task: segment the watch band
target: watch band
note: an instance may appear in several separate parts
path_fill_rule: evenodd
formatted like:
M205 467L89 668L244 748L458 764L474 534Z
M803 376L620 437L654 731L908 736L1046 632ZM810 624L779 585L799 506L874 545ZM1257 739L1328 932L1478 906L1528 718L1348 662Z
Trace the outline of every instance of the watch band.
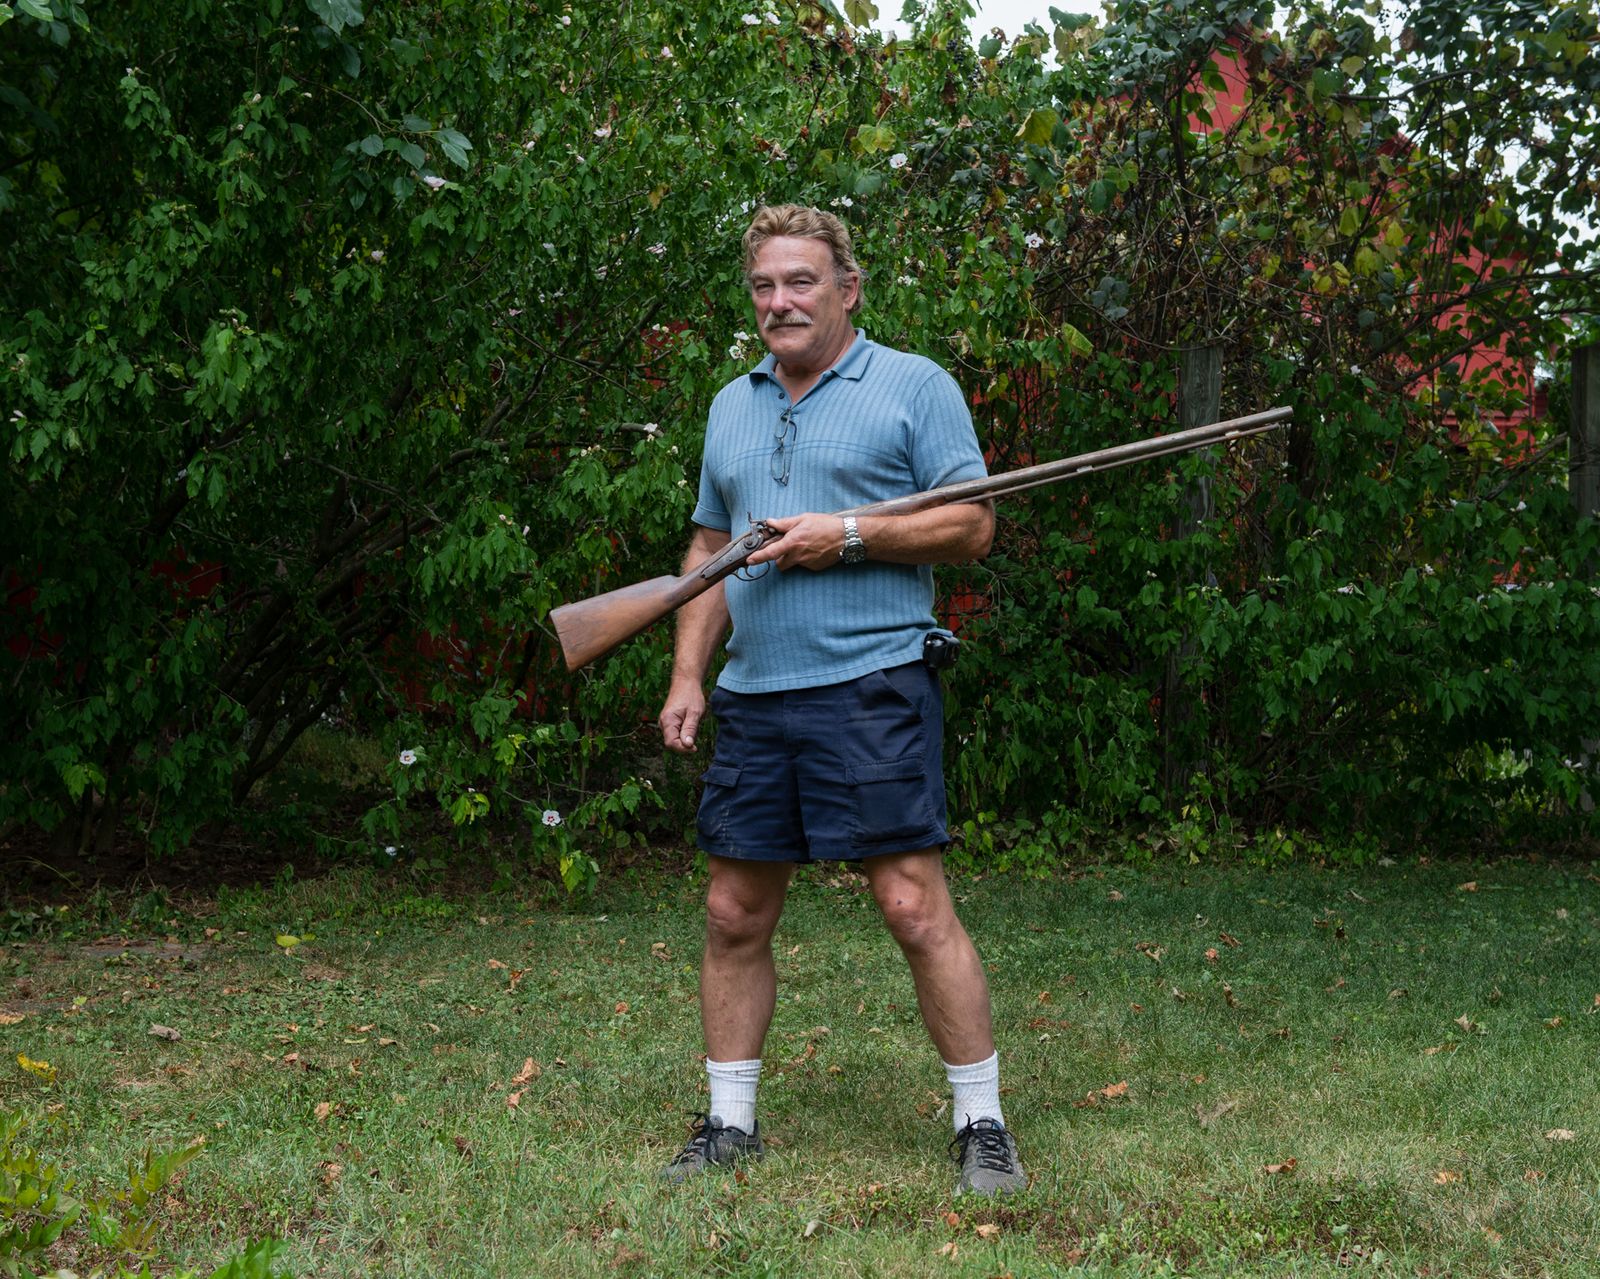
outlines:
M844 542L840 554L840 561L845 564L859 564L867 559L867 551L865 545L859 534L856 517L846 515L843 519L844 531Z

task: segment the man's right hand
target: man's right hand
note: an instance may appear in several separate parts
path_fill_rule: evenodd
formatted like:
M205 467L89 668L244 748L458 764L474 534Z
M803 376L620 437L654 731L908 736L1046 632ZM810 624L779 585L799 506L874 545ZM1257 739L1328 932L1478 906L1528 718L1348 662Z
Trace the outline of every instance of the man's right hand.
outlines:
M693 753L696 748L696 736L707 707L703 689L699 682L675 678L670 686L669 693L658 720L666 748L681 753Z

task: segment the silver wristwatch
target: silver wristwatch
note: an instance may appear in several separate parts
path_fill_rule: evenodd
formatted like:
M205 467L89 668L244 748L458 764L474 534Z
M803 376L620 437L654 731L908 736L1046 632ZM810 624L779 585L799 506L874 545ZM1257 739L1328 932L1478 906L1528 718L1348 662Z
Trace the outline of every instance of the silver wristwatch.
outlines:
M867 559L867 550L858 530L856 517L846 515L843 519L844 533L844 542L840 554L840 561L845 564L859 564Z

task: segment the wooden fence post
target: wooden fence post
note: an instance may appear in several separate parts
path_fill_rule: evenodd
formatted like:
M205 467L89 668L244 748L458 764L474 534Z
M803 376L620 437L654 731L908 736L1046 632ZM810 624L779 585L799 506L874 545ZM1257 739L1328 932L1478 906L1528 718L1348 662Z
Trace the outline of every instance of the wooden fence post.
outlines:
M1184 668L1194 654L1194 642L1187 634L1167 657L1162 696L1163 728L1163 789L1169 807L1177 801L1200 764L1189 756L1183 733L1195 714L1197 693L1184 682ZM1179 430L1205 425L1220 419L1221 349L1216 346L1187 348L1181 355L1178 400ZM1174 523L1173 538L1180 541L1200 530L1214 515L1215 498L1208 465L1186 497L1186 508ZM1215 459L1218 451L1208 448L1199 455L1207 464ZM1208 564L1205 572L1206 584L1213 583Z
M1574 350L1572 357L1571 382L1571 413L1569 437L1569 489L1576 513L1580 519L1600 519L1600 343L1593 343ZM1583 742L1582 764L1587 768L1600 754L1600 739L1588 739ZM1580 793L1580 806L1585 813L1594 811L1595 801L1589 790Z

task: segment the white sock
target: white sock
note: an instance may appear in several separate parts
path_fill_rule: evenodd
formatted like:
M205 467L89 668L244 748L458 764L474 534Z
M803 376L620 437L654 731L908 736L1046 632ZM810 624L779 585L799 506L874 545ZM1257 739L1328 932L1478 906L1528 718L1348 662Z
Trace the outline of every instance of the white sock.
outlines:
M755 1126L755 1103L761 1067L761 1059L725 1062L717 1062L707 1058L706 1062L710 1091L708 1113L725 1126L737 1127L747 1134L753 1133Z
M952 1116L954 1128L958 1132L968 1124L977 1120L987 1118L1004 1125L999 1095L999 1071L997 1051L986 1059L975 1063L960 1065L944 1063L948 1079L953 1091Z

